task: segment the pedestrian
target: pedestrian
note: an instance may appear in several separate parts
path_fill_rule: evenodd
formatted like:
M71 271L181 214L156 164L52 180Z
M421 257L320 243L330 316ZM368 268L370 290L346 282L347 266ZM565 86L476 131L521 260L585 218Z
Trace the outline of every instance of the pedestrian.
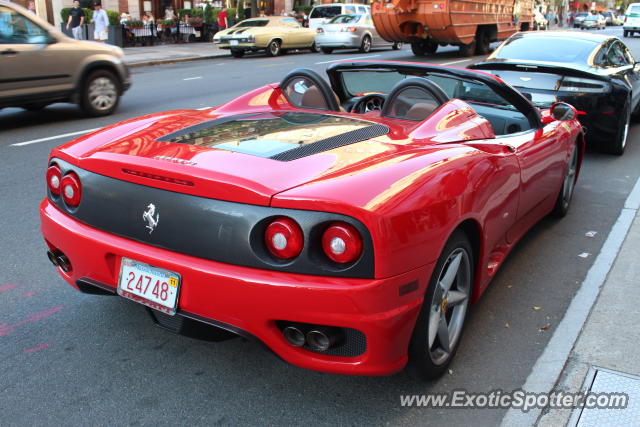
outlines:
M251 13L252 11L250 2L246 2L248 3L245 3L244 14L244 18L247 19L251 18Z
M28 6L27 8L28 12L33 13L31 14L36 14L36 8L35 3L34 1L30 1L28 2Z
M85 16L84 11L80 8L80 4L78 0L74 0L72 9L71 9L66 27L67 31L69 30L70 26L74 39L78 40L82 40L82 25L84 24Z
M94 32L94 40L103 43L108 39L108 28L109 24L108 17L106 11L102 8L100 3L96 2L94 6L94 12L92 21L95 25Z
M165 10L165 14L164 19L167 20L172 20L172 21L176 19L176 15L175 14L172 6L168 6Z
M227 10L224 6L221 11L218 14L218 31L221 31L227 28L228 26Z

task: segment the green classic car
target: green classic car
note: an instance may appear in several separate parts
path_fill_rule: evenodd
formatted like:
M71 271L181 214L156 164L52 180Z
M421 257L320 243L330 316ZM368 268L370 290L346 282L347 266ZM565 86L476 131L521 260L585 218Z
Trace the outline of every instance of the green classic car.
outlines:
M267 56L276 56L290 49L309 49L313 52L317 52L315 41L316 31L302 27L295 18L284 16L271 16L244 20L232 27L216 33L213 41L220 49L230 49L232 56L238 58L243 56L248 51L266 51Z

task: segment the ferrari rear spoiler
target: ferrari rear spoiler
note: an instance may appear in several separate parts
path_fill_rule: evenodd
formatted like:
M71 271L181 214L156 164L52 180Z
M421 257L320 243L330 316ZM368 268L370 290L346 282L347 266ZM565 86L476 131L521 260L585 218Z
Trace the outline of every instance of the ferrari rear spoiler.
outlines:
M608 81L608 78L579 69L572 68L560 65L556 65L547 63L523 62L518 62L489 61L473 64L467 67L470 69L481 70L501 70L543 73L574 77L594 79L595 80Z

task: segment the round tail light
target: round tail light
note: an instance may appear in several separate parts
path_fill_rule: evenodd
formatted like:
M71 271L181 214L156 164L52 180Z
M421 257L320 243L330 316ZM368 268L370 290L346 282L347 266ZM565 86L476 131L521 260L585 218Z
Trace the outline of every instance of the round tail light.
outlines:
M332 260L337 263L347 263L355 261L360 255L362 251L362 239L355 227L347 223L341 222L337 222L330 225L325 231L322 237L322 245L324 253Z
M304 243L304 239L302 231L300 227L294 220L284 217L276 219L268 225L265 231L265 244L270 253L276 257L282 259L290 259L296 257L301 253Z
M52 164L47 170L46 175L47 185L51 193L55 195L60 195L61 182L62 178L61 176L61 172L59 168L56 164Z
M79 177L73 172L71 172L63 177L61 181L61 191L63 199L67 205L71 207L75 207L79 205L81 198L81 185Z

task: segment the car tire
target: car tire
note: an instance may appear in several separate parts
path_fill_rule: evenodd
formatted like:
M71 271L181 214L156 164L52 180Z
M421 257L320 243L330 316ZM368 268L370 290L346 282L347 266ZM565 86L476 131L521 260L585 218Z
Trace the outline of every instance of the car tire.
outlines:
M419 41L411 42L411 48L414 55L419 56L424 56L427 54L433 54L437 51L438 47L438 43L431 40L421 40Z
M629 36L628 31L623 31L623 37L627 37Z
M395 42L397 43L393 43L392 48L394 50L400 50L402 48L403 44L402 42Z
M424 42L425 48L426 55L427 54L431 55L435 54L438 48L438 43L432 40L428 40Z
M322 46L321 51L325 54L331 54L333 52L333 48L323 47Z
M231 51L231 55L235 58L241 58L244 56L245 52L246 51L242 50L232 49Z
M475 51L476 47L476 42L474 38L473 42L467 45L460 45L459 48L459 54L464 57L469 57L473 55Z
M574 192L577 179L577 175L579 163L579 150L577 144L573 144L572 151L569 158L563 179L561 189L552 212L552 216L559 218L565 217L569 209Z
M268 45L266 49L266 55L272 57L274 57L280 55L281 51L281 44L279 40L272 40Z
M433 380L445 373L459 345L464 327L472 292L474 273L473 253L467 234L457 229L448 240L436 264L430 279L422 307L415 325L408 351L409 360L408 365L409 372L415 377L422 380ZM441 316L444 309L445 316Z
M316 42L314 41L310 48L310 51L313 53L317 53L319 52L319 48L317 46Z
M485 55L489 53L490 49L490 43L489 32L483 29L481 29L476 36L476 54L481 55Z
M115 110L119 102L120 96L120 83L113 73L107 70L97 70L90 73L83 83L81 97L81 108L89 115L94 117L110 115Z
M362 40L359 51L362 53L369 53L371 50L371 38L367 35L365 35Z
M629 127L630 127L631 113L630 100L627 100L620 116L620 121L617 127L617 131L615 136L615 140L613 144L609 143L605 146L607 151L611 154L617 155L619 156L623 155L627 144Z
M411 42L411 47L412 53L416 56L424 56L426 52L425 49L424 43L421 41L417 41L419 42Z

